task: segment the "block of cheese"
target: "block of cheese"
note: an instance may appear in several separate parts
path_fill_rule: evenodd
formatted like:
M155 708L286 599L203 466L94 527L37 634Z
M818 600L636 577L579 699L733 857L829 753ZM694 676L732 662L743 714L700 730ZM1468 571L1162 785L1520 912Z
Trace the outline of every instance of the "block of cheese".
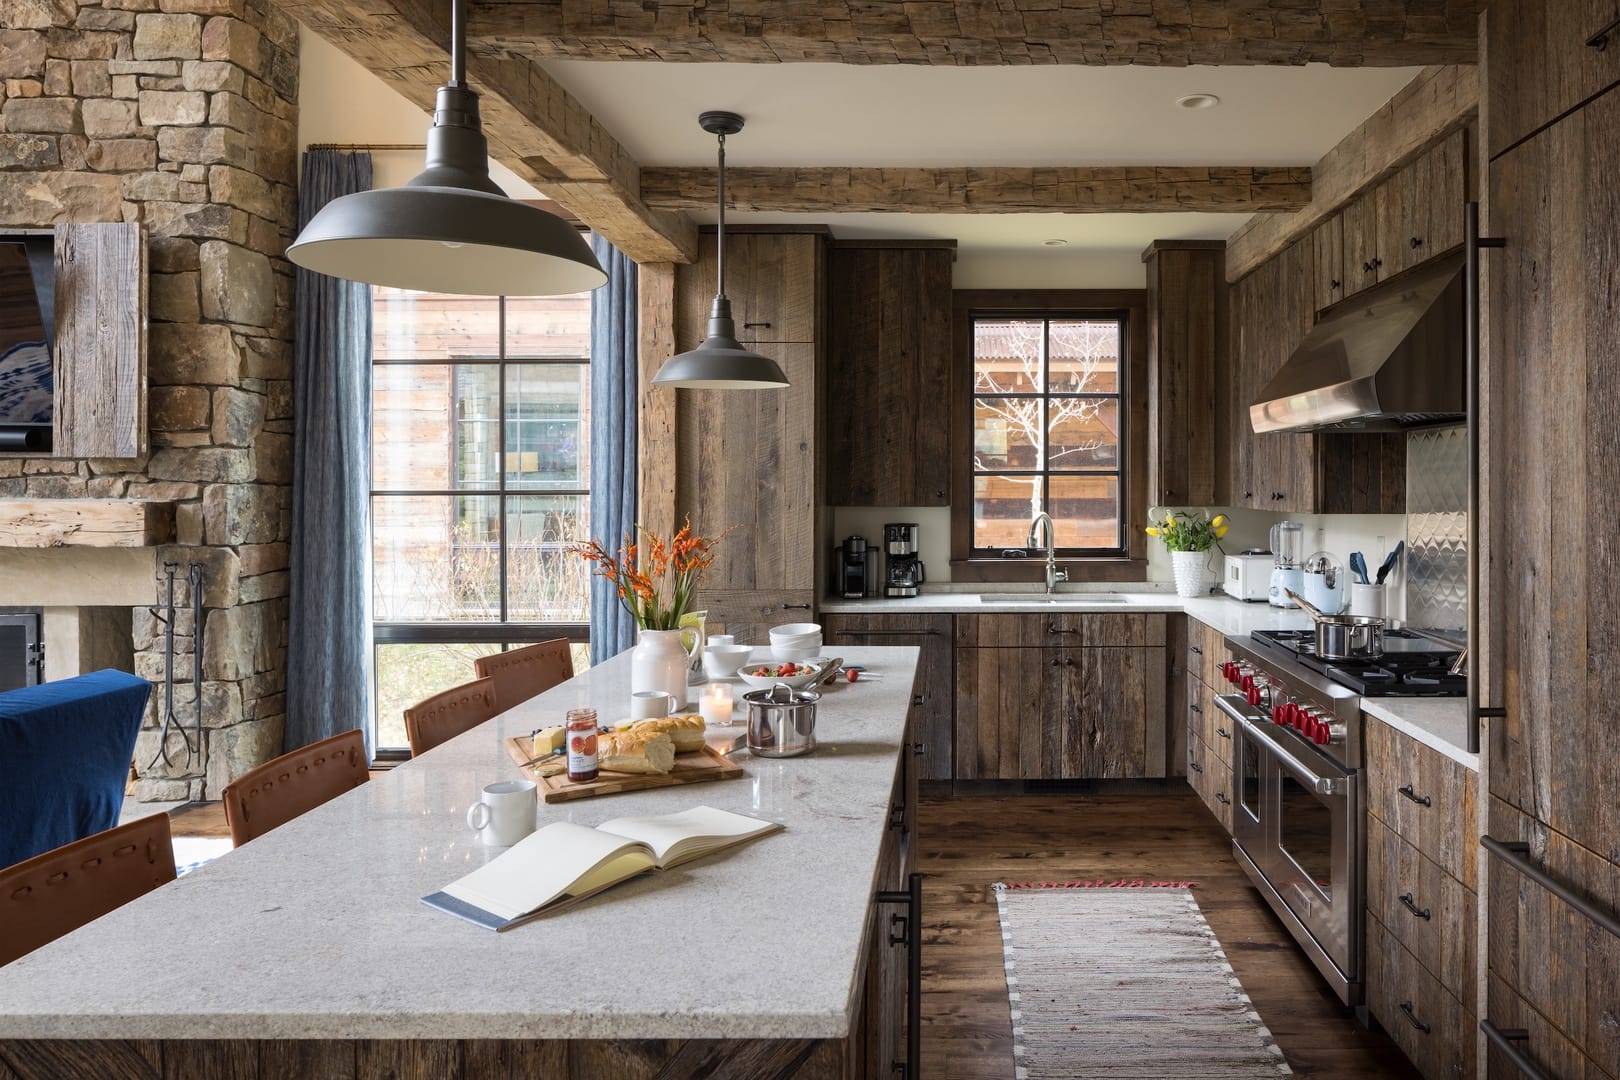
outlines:
M542 728L533 735L532 757L538 757L549 754L554 754L565 746L565 729L560 726Z

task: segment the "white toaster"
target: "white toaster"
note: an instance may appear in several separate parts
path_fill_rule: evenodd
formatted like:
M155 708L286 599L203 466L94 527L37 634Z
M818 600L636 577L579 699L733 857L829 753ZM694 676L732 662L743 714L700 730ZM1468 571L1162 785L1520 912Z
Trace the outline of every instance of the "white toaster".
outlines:
M1225 555L1223 589L1229 596L1246 601L1266 601L1269 597L1269 585L1274 559L1270 553L1258 554Z

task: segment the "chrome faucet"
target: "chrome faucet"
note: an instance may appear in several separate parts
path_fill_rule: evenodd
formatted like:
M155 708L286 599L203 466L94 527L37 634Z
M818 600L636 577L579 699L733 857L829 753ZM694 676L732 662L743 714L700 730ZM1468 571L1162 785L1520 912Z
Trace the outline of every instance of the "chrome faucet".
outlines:
M1054 593L1057 582L1066 582L1070 579L1067 569L1059 570L1056 565L1055 552L1055 525L1048 513L1039 510L1032 520L1026 546L1043 549L1045 554L1045 585L1047 594Z

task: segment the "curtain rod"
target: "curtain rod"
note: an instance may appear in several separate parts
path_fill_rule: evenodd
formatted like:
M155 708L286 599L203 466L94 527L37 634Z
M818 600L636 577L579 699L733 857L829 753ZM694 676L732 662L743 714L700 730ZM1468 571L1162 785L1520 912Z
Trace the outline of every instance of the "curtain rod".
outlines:
M335 143L311 143L306 146L306 150L358 150L405 151L409 150L422 151L426 149L426 145L422 143L411 144L399 143L371 144L349 143L345 144Z

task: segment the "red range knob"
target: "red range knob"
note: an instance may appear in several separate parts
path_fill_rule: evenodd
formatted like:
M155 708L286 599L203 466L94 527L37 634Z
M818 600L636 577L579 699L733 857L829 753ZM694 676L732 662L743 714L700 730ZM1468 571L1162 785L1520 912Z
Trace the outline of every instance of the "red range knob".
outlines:
M1251 706L1258 707L1261 705L1263 695L1260 687L1253 684L1251 679L1250 685L1246 693L1246 699Z
M1283 722L1291 726L1298 726L1299 719L1301 710L1296 703L1290 702L1283 707Z
M1278 705L1274 705L1270 713L1273 723L1280 724L1285 722L1283 716L1285 706Z
M1245 674L1241 676L1239 684L1240 688L1246 692L1252 691L1255 685L1255 681L1252 675Z
M1315 737L1315 741L1320 745L1328 745L1332 740L1331 727L1324 723L1319 723Z

